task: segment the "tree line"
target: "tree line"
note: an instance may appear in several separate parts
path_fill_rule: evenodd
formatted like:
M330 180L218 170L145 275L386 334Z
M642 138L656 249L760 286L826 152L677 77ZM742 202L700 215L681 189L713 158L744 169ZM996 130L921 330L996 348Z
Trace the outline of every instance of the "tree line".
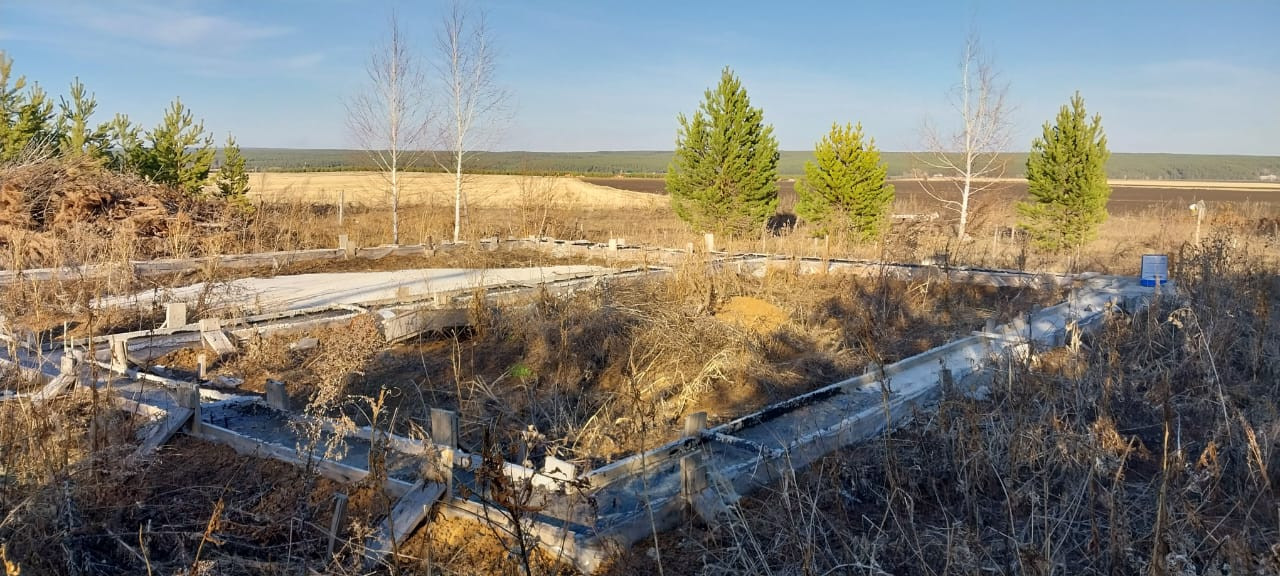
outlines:
M676 148L665 176L674 212L695 230L739 236L767 233L778 204L778 144L760 109L752 106L741 80L726 66L716 87L708 90L693 116L679 115ZM1026 161L1027 197L1016 205L1020 226L1038 248L1056 253L1092 241L1107 215L1106 204L1110 194L1105 169L1109 154L1100 116L1088 114L1082 97L1077 92L1033 142ZM837 123L814 146L814 160L804 162L804 175L796 181L796 214L815 236L839 235L858 241L873 241L886 231L894 196L894 187L886 181L888 168L875 144L858 123ZM956 236L966 238L974 198L987 191L1004 172L1000 156L1008 141L1004 90L971 39L963 59L963 79L954 98L961 126L948 137L929 135L930 154L921 161L947 176L939 187L928 190L943 206L957 213Z
M77 77L71 82L67 95L58 97L57 102L37 83L13 72L13 60L0 50L0 166L49 157L83 160L116 171L133 173L158 184L170 186L187 194L212 194L241 205L247 205L248 181L244 157L233 136L229 133L223 149L223 159L209 188L216 153L213 137L179 98L174 100L159 123L150 129L143 129L125 114L117 113L109 120L95 124L96 98Z

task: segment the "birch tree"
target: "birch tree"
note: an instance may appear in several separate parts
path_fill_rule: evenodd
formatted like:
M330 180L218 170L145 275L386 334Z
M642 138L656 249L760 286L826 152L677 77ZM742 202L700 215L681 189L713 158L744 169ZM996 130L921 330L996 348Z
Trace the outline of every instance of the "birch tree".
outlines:
M393 13L390 19L388 36L385 43L374 50L366 65L367 85L346 103L348 127L354 140L379 170L388 183L392 217L392 243L399 244L399 210L401 186L401 172L419 159L431 119L430 109L427 104L425 83L421 68L399 26L397 16Z
M926 153L918 159L932 171L939 172L948 177L943 186L936 187L926 178L925 190L946 208L958 213L957 238L965 239L971 219L975 199L998 185L1006 172L1001 154L1009 145L1010 132L1009 109L1006 102L1008 83L1003 83L982 50L979 37L972 33L966 41L960 64L961 79L950 95L949 100L958 116L959 126L953 133L941 134L933 124L926 124L924 137Z
M496 57L483 12L471 12L459 1L455 1L438 30L435 70L447 100L442 113L440 140L442 151L436 154L436 163L454 179L454 213L453 242L459 242L461 234L464 199L464 169L467 159L489 139L494 137L507 103L508 95L495 81Z

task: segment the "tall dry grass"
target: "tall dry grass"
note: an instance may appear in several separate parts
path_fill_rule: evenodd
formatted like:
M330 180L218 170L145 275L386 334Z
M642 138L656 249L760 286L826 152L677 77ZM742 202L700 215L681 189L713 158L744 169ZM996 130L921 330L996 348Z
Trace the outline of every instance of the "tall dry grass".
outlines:
M665 574L1121 574L1271 574L1280 571L1278 498L1280 431L1280 286L1275 265L1263 265L1224 235L1181 253L1174 275L1183 292L1163 295L1146 311L1132 314L1116 309L1101 330L1076 346L1037 354L1032 361L1005 363L995 370L979 398L949 388L935 412L923 413L905 429L824 458L789 481L744 500L738 521L712 529L691 526L665 538L661 555ZM612 573L658 570L655 555L639 550L622 559Z

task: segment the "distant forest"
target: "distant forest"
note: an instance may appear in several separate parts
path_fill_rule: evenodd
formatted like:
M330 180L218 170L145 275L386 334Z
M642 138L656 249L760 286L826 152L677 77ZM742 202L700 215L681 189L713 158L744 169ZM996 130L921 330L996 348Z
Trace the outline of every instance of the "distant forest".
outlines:
M610 151L606 152L500 152L478 153L470 159L469 170L476 173L543 174L569 174L587 176L618 176L649 177L662 176L671 157L671 151ZM1260 156L1113 153L1107 168L1108 175L1115 179L1255 181L1266 175L1280 175L1280 156ZM372 170L372 164L365 153L357 150L316 149L244 148L243 152L250 170L286 172ZM883 152L882 157L888 164L890 177L898 177L936 173L910 152ZM778 170L785 178L802 175L804 162L813 158L809 151L783 151ZM1022 177L1026 153L1009 153L1004 155L1007 177ZM436 171L435 163L427 153L414 169L425 171Z

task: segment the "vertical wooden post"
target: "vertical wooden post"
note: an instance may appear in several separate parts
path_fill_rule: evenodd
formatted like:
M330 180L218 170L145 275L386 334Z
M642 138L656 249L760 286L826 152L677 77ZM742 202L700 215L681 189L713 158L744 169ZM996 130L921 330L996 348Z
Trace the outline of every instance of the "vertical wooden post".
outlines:
M339 194L338 209L337 213L338 221L338 225L341 227L344 223L345 197L345 189L340 189Z
M335 496L334 509L329 534L327 552L328 557L332 558L334 554L337 540L342 526L345 522L346 513L348 501L348 496L344 493L337 493Z
M704 236L704 240L706 251L709 253L714 253L716 248L715 245L715 235L712 233L706 233Z
M453 473L454 456L457 448L458 434L458 421L456 412L433 408L431 412L431 437L434 444L446 447L442 450L440 471L446 486L446 492L444 497L446 501L452 499L454 494Z
M681 457L679 463L681 483L681 496L686 503L692 505L694 501L694 497L709 486L708 476L699 451Z
M198 380L203 381L207 380L207 356L203 352L197 355L198 371Z

